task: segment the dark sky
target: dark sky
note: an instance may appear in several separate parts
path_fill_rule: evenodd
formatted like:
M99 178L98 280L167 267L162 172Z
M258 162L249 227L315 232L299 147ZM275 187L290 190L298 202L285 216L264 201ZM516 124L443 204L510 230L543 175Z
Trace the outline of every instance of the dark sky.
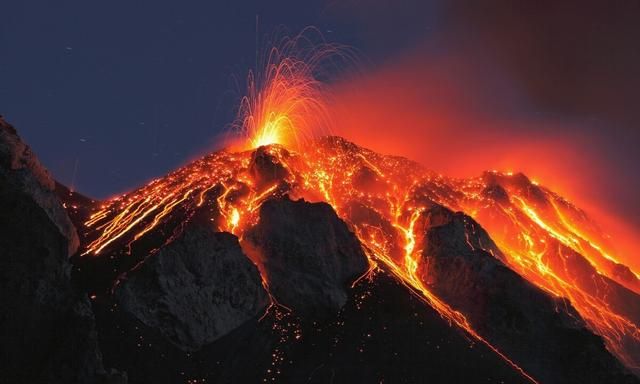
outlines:
M0 113L15 126L57 179L93 196L104 197L132 188L153 177L161 175L194 157L216 147L215 138L233 118L233 110L239 94L231 76L236 76L243 80L255 60L256 43L255 16L259 14L259 27L266 35L282 24L294 33L311 24L327 30L329 26L320 19L326 4L310 1L146 1L26 0L3 3L0 21Z
M592 153L582 167L598 166L597 182L609 184L588 193L612 200L611 208L640 223L640 205L636 200L640 187L637 168L640 163L640 107L640 2L635 0L601 1L524 1L502 0L474 1L367 0L243 1L171 1L23 0L4 3L0 15L0 113L14 125L57 179L93 197L106 197L134 187L163 174L220 145L216 138L233 118L234 105L240 95L231 76L243 79L255 60L257 14L261 39L282 25L294 33L311 24L319 28L328 40L351 45L362 54L364 77L411 55L425 57L448 55L453 70L447 75L457 77L455 68L461 68L460 77L481 78L484 82L455 93L477 108L514 120L543 116L572 123L533 128L516 124L503 134L535 137L550 133L582 137L587 144L566 156L580 157L580 150ZM416 71L416 80L407 83L416 88L428 88L427 80ZM589 174L590 169L575 169L576 173ZM614 179L603 180L601 174L615 175Z

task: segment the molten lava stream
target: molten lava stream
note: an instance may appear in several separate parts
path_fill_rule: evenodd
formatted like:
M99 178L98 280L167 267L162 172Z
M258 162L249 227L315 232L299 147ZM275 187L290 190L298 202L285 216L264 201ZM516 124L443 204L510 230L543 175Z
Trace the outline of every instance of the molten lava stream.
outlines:
M312 196L320 190L325 201L330 203L339 215L353 227L356 235L364 246L372 264L377 265L388 272L413 293L439 313L442 318L462 329L474 339L486 345L530 381L536 383L537 381L474 330L467 318L460 312L453 309L430 290L416 273L421 262L420 252L415 250L416 240L415 225L425 208L414 207L409 204L410 192L414 187L422 171L418 169L412 172L406 169L400 169L396 159L381 162L369 157L370 153L364 153L338 150L338 153L323 153L319 147L314 151L306 151L305 158L311 172L300 175L307 196ZM399 261L393 258L390 251L397 244L389 244L389 240L382 229L365 224L351 222L344 206L355 200L368 207L385 206L389 213L383 216L392 224L391 229L396 231L401 235L399 240L404 252L403 258ZM364 165L373 172L369 175L377 179L385 186L375 193L359 191L352 183L351 177L358 174L359 165ZM390 177L385 174L387 169L395 169L401 173L405 171L403 176L397 174ZM408 220L402 219L408 214Z
M504 254L495 255L526 279L554 296L567 298L593 332L602 336L608 349L629 368L637 370L640 365L640 330L638 326L638 315L633 308L626 308L625 296L636 300L635 295L616 283L623 283L610 267L618 263L613 256L604 253L597 240L592 240L597 234L585 215L553 193L528 181L523 185L523 176L491 172L488 180L481 178L455 184L465 197L454 202L456 208L470 213L489 233ZM571 221L569 211L573 211L572 215L579 218ZM635 279L633 272L630 278Z
M404 247L405 253L404 264L399 264L390 257L385 251L385 247L379 243L359 234L356 227L356 232L360 240L366 248L368 256L377 264L382 263L381 268L388 272L420 299L439 313L442 318L464 330L476 340L486 345L516 370L533 383L538 383L535 379L527 374L524 370L476 332L463 314L453 309L431 292L418 276L417 273L420 256L414 249L416 240L414 230L415 223L422 213L423 209L414 209L407 229L396 222L394 226L403 234L406 243Z
M374 260L383 263L383 269L389 272L419 298L439 313L441 317L447 320L450 324L454 324L465 331L476 340L484 344L502 358L506 362L526 378L533 383L538 383L535 379L528 374L519 366L476 332L463 314L453 309L431 292L418 276L417 272L420 256L414 251L415 241L414 225L422 212L422 209L417 209L413 211L409 227L405 228L396 223L395 225L405 236L405 260L404 265L399 265L391 258L383 252L376 252L377 244L369 242L360 237L361 242L367 246L372 254Z
M629 367L638 367L639 362L637 356L627 350L626 344L640 344L640 330L634 322L612 309L608 302L608 283L598 274L592 277L591 281L601 288L594 293L585 290L577 280L568 280L571 266L563 265L553 265L546 259L547 253L552 251L553 238L558 239L554 233L548 230L550 239L544 240L543 236L530 233L530 227L523 223L524 217L516 215L512 210L506 209L503 211L518 235L507 239L498 228L504 228L504 224L493 224L486 220L479 219L488 229L505 255L507 264L525 278L555 296L567 298L593 331L604 338L607 348ZM558 244L557 249L562 259L562 246ZM525 217L535 214L529 207L530 212ZM548 226L544 225L542 229L547 230Z

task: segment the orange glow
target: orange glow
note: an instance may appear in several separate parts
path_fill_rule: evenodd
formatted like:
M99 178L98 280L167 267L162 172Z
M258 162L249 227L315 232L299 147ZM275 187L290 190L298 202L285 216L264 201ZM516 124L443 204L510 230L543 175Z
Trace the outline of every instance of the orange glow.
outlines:
M83 255L104 254L124 245L130 247L176 217L190 217L206 209L218 230L232 233L242 239L243 233L257 222L259 208L264 201L286 195L329 203L355 233L364 247L371 265L389 273L452 324L462 329L475 340L488 346L530 381L536 381L476 331L466 316L433 293L426 278L429 267L421 250L423 213L433 203L470 215L486 229L501 251L486 250L529 281L554 296L568 299L592 331L604 338L607 348L629 367L637 368L640 364L635 348L640 344L639 317L625 310L622 295L640 291L639 274L621 264L625 259L612 249L608 236L582 211L557 194L516 173L486 172L481 177L450 178L431 172L404 158L381 155L337 137L321 137L331 126L322 85L314 75L315 66L328 50L299 50L299 45L307 41L299 37L284 42L284 49L271 51L267 58L263 76L249 75L247 96L242 102L236 127L243 134L242 150L216 152L126 195L107 201L85 224L91 239ZM477 123L459 116L453 117L441 111L433 112L426 121L412 109L425 107L409 104L391 114L375 102L365 106L344 97L344 106L351 110L340 119L346 133L385 150L435 152L447 159L463 173L488 163L498 145L509 148L492 130L485 139L473 135L492 155L482 155L478 145L463 145L472 157L459 156L454 139L446 131L434 132L438 145L424 140L423 126ZM557 157L540 157L540 143L530 141L524 151L533 162L553 164ZM408 96L390 86L386 95L404 101ZM258 152L270 161L265 170L255 157ZM259 267L260 261L254 252L245 251ZM260 268L264 284L268 290L269 276ZM564 155L568 149L565 143L555 143ZM287 56L293 50L306 53L301 56ZM415 127L400 134L396 127ZM388 129L378 130L380 124L388 125Z
M335 134L378 152L408 157L439 173L452 177L469 178L491 169L504 172L513 171L521 172L546 185L585 210L615 239L615 247L622 262L640 270L640 258L635 257L640 229L635 211L626 208L629 202L626 181L618 172L617 165L608 160L597 137L588 136L583 126L590 122L564 120L539 114L539 108L533 112L516 110L526 103L518 103L521 96L499 87L494 80L486 80L488 70L475 61L468 61L469 53L452 52L427 54L428 47L421 47L361 77L348 80L333 86L333 97L330 107L336 121Z
M272 144L280 144L296 148L300 143L313 138L321 128L327 128L323 121L327 116L325 107L320 100L324 99L319 97L320 85L312 76L308 64L303 61L286 57L281 59L279 51L274 49L271 54L264 79L250 74L248 80L248 95L242 100L239 120L244 134L250 139L247 141L249 149Z
M481 177L453 183L464 192L465 198L457 202L457 207L472 214L489 233L504 255L495 255L525 278L556 297L567 298L594 332L603 337L610 351L631 368L637 368L639 363L636 347L640 341L640 332L637 313L627 310L623 297L629 294L615 282L638 293L638 274L621 264L616 256L604 250L607 238L587 215L555 193L529 182L522 174L512 175L490 172ZM486 197L487 187L500 188L508 194L509 199Z

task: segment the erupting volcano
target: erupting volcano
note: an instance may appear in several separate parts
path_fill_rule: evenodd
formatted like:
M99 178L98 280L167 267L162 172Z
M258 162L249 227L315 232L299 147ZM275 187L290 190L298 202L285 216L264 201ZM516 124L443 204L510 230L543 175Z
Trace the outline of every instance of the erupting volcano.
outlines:
M327 45L302 50L299 37L268 53L264 73L248 75L248 95L242 100L234 130L242 136L231 149L214 152L142 187L106 201L93 201L58 185L57 191L80 236L80 247L73 258L75 283L91 295L101 347L107 364L126 371L133 383L166 376L191 383L260 379L271 382L348 382L358 377L377 382L413 382L429 371L435 381L582 382L636 382L640 369L640 275L623 264L611 240L585 212L548 188L531 181L525 175L488 171L475 178L459 179L440 175L406 158L376 153L331 134L332 120L318 72L321 62L340 48ZM449 373L437 373L441 357L422 349L432 344L447 351ZM3 140L17 136L4 126ZM421 347L412 346L410 329ZM433 335L441 332L447 339L438 341ZM163 366L151 373L151 366Z
M441 260L429 250L437 246L430 237L430 229L458 225L451 236L459 235L467 252L487 253L491 263L507 266L548 295L554 309L576 324L584 323L591 330L604 338L608 349L630 368L637 367L640 342L637 326L639 319L637 274L618 262L606 249L606 238L582 211L549 190L533 183L521 174L505 174L493 171L471 180L458 180L431 173L419 165L403 158L380 155L337 137L325 137L293 152L277 144L242 152L221 151L205 157L138 190L101 204L85 223L87 243L83 257L98 257L121 252L126 259L130 254L152 254L178 235L182 225L201 210L211 212L211 225L219 231L232 233L245 243L245 233L260 221L259 213L263 202L285 198L328 203L349 226L362 245L371 269L390 274L451 323L462 328L474 339L488 345L528 378L533 378L489 340L493 335L481 335L474 325L476 319L465 314L465 301L488 300L492 297L462 298L459 285L467 283L475 260ZM262 278L268 291L269 275L261 266L265 261L256 252L246 252L262 272ZM168 237L151 246L143 240L160 230ZM165 228L177 218L181 221L169 231ZM464 259L463 253L446 256ZM272 305L279 302L272 295ZM489 231L487 236L480 224Z

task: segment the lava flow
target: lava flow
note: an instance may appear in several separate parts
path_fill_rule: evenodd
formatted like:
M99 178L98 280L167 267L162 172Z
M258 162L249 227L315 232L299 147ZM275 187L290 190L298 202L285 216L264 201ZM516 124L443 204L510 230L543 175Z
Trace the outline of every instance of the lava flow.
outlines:
M257 212L263 201L283 195L328 203L353 230L364 247L372 265L390 273L450 322L463 329L475 340L486 344L531 381L535 380L479 333L466 316L434 293L425 274L429 267L422 252L424 211L435 204L469 214L486 229L500 249L485 249L530 282L554 296L567 298L592 331L604 338L607 348L629 368L640 368L640 308L627 307L625 298L640 292L638 274L621 264L604 235L585 213L549 190L529 181L525 176L488 172L477 178L462 180L437 175L404 158L380 155L337 137L322 137L331 125L323 99L321 83L314 77L313 66L322 56L313 50L306 57L290 58L288 49L299 42L289 40L284 51L272 50L268 56L265 75L249 77L249 94L242 102L236 126L246 137L242 151L220 151L204 157L131 193L106 201L86 222L88 243L83 254L93 258L125 244L129 249L158 230L175 234L181 225L168 225L179 218L189 218L206 208L212 222L220 231L228 231L242 239L243 233L258 221ZM269 276L262 275L268 287Z

